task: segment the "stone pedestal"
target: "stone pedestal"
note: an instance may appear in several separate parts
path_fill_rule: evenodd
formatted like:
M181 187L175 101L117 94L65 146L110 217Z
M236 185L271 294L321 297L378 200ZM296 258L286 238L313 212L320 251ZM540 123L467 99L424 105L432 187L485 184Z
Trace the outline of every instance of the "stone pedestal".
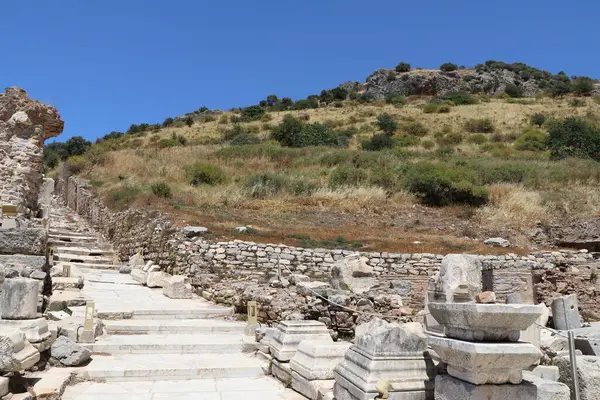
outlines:
M559 297L553 300L551 306L554 325L554 328L560 330L568 330L581 328L581 322L579 314L577 296L574 294L571 295Z
M357 337L353 346L346 352L344 360L335 368L334 373L335 378L334 395L337 400L371 400L378 395L376 384L382 379L392 384L388 399L395 400L423 400L433 398L433 379L435 372L433 362L427 352L427 337L422 333L417 332L378 319L374 319L367 324L356 329L363 335Z
M296 353L290 362L291 369L303 377L308 380L321 380L334 379L334 368L344 359L344 355L351 345L351 343L345 342L338 342L303 340L299 345Z
M40 289L38 280L23 278L13 278L4 280L2 288L2 292L0 300L0 318L8 320L33 319L37 317L38 301L38 293Z
M325 398L325 396L333 391L334 380L309 380L292 370L291 377L292 381L291 385L294 390L311 400L321 400Z
M474 385L448 375L438 375L435 379L435 400L509 400L537 400L536 387L530 384L513 385L509 384L497 385L492 384L488 385Z
M447 370L449 374L464 381L477 385L492 384L502 384L506 383L519 384L523 378L522 371L533 365L541 358L542 354L534 345L527 343L473 343L449 338L437 337L430 337L429 344L447 366Z
M326 341L332 343L333 341L325 324L317 321L301 320L303 321L281 321L274 332L272 337L269 342L270 352L278 361L289 361L295 355L297 348L301 341L306 340Z

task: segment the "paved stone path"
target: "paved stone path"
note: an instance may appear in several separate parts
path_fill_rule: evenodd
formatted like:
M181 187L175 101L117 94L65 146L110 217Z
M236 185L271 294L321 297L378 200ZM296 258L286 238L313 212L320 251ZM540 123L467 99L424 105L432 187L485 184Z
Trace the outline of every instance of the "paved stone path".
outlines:
M245 325L241 322L222 320L217 317L233 314L231 309L211 304L200 298L185 300L170 299L162 295L162 289L149 289L134 281L130 276L118 273L119 263L115 260L114 251L75 214L55 203L52 213L50 240L55 249L54 263L74 265L73 273L84 277L85 287L78 293L62 293L94 301L99 315L105 322L105 335L97 338L95 343L86 345L94 354L91 362L78 370L78 375L87 381L67 388L62 398L68 400L130 399L135 400L183 399L205 400L270 399L301 400L302 396L284 387L278 382L264 375L264 362L253 355L254 345L243 333Z

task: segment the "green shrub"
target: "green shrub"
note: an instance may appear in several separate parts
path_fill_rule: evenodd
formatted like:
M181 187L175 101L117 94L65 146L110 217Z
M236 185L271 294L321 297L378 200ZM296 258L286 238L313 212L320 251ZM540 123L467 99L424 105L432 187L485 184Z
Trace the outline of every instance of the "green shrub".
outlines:
M546 135L541 131L537 129L530 127L525 129L523 133L518 137L513 146L518 150L527 151L541 151L547 149L546 140Z
M173 125L174 121L174 119L170 117L169 117L165 119L162 124L163 127L168 127Z
M398 124L394 118L390 115L386 113L381 113L377 118L377 125L379 129L388 135L393 135L398 128Z
M353 155L351 151L345 150L336 150L338 151L327 152L320 158L319 163L326 166L331 167L339 165L350 161Z
M235 136L229 143L233 146L237 146L248 145L257 144L261 142L261 140L256 136L249 133L244 132Z
M165 139L162 139L157 142L157 146L160 148L165 148L174 147L179 145L179 142L175 139L169 139L163 138Z
M420 198L423 203L438 206L442 206L450 204L459 203L474 205L478 206L484 204L488 201L488 193L486 188L479 186L475 184L475 177L473 173L467 169L456 166L449 166L444 164L418 163L409 166L406 172L404 184L407 190Z
M458 67L456 64L448 62L445 62L447 63L443 63L440 67L440 70L443 72L449 72L454 71L458 69Z
M451 106L448 104L441 104L437 109L437 113L450 113L451 109Z
M386 102L387 104L391 104L397 106L402 106L406 104L406 100L404 96L398 93L393 93L386 96Z
M587 77L578 77L571 81L571 91L577 95L582 96L590 96L594 88L594 82L591 78Z
M187 166L186 165L185 169L188 180L192 186L198 186L202 184L214 185L226 182L225 173L219 167L215 165L198 162Z
M70 157L66 160L66 164L68 168L68 170L74 174L80 173L81 172L88 166L88 162L87 158L83 155L75 155Z
M469 93L462 91L455 92L451 92L447 94L442 98L445 100L450 101L456 105L471 105L477 103L477 99Z
M437 142L442 146L455 145L460 144L463 140L464 139L463 135L459 132L450 132L440 137L436 138Z
M395 71L402 73L405 72L409 72L411 69L411 65L408 63L404 62L400 62L395 68Z
M585 100L579 98L575 98L570 100L569 101L569 105L572 107L582 107L586 105L586 104Z
M243 120L248 121L253 121L260 120L265 114L265 110L264 108L257 105L253 105L255 106L250 106L243 109L242 108L241 116Z
M429 150L433 149L435 147L435 143L433 141L429 140L423 140L421 143L421 145L424 149Z
M484 163L476 166L479 180L482 184L513 183L523 183L526 179L531 170L531 166L524 164L517 164L504 162L504 163L493 165L487 165L490 163Z
M550 124L548 131L549 133L547 141L551 154L551 159L559 159L571 156L580 157L589 157L596 160L600 160L600 129L598 125L584 119L576 117L569 117L565 119L554 121Z
M472 119L468 120L465 124L465 131L473 133L491 133L495 131L495 128L493 123L490 119L486 118L484 119Z
M546 120L546 116L544 114L540 113L534 113L530 118L530 122L532 125L536 125L539 127L540 127L544 124Z
M336 188L344 186L359 186L365 183L368 178L368 174L365 170L357 168L346 167L342 166L335 169L331 174L329 184L330 187L335 189Z
M398 181L398 176L397 172L392 169L388 168L378 168L380 169L373 170L370 177L368 181L370 185L374 186L378 186L384 189L389 193L393 193L397 189Z
M328 146L347 146L349 139L354 133L349 131L341 132L335 132L325 125L318 123L306 124L290 115L286 115L282 123L273 129L271 137L279 142L284 146L293 147L301 147L327 145Z
M400 130L406 134L421 137L427 135L428 131L427 127L418 121L410 121L400 124Z
M423 109L423 113L437 113L440 105L436 103L432 102L430 102L426 104Z
M367 151L377 151L389 148L393 148L396 144L392 136L385 134L377 134L372 136L369 140L366 140L361 143L363 149Z
M167 183L163 182L156 182L151 185L151 189L153 194L158 197L167 198L171 198L172 196L172 192L170 187Z
M480 145L487 142L487 140L488 140L486 136L482 134L472 134L474 135L469 135L466 140L467 140L468 143L472 143L475 144Z
M112 193L111 198L113 202L118 204L125 205L129 204L134 201L142 191L140 185L135 184L126 182L120 189Z
M281 192L285 185L285 180L282 176L271 173L261 173L249 177L246 184L246 188L249 194L253 198L266 198L274 196Z
M522 88L521 87L514 84L507 84L504 91L507 94L512 98L518 98L523 97L524 93Z
M418 136L410 135L403 134L398 136L393 137L395 144L399 147L404 147L417 146L420 144L421 140Z
M219 124L227 124L229 123L229 119L228 115L224 114L219 118Z

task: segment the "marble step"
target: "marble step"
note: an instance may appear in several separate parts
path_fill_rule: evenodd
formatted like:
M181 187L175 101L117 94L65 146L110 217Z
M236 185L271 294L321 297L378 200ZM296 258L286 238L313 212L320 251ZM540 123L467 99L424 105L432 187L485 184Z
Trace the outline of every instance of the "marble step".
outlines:
M107 311L101 312L100 318L105 319L118 320L123 319L146 320L169 320L208 319L216 317L234 315L234 308L221 307L217 306L209 307L186 309L150 309L127 311Z
M104 320L105 328L107 333L144 334L167 333L172 334L195 333L199 334L204 333L213 333L217 334L228 333L232 333L243 334L245 327L245 323L231 321L217 320L195 319L155 320L153 319L131 319L127 320Z
M53 248L59 248L57 247L66 248L84 248L88 247L97 248L110 248L110 245L100 243L97 239L93 241L87 241L83 242L73 241L72 242L66 241L61 241L57 239L52 239L48 238L48 245Z
M109 264L114 264L115 262L114 257L100 256L93 256L83 255L71 253L67 253L59 252L55 251L53 258L55 262L71 263L78 264L96 264L100 265Z
M66 264L75 266L80 269L103 270L119 270L124 264L108 264L88 263L72 262L59 261L61 262L55 260L53 265L62 265Z
M126 335L111 335L98 338L95 343L82 345L94 352L99 353L120 354L197 354L216 353L220 354L247 353L254 351L256 347L250 340L243 340L243 334L209 334L199 334L195 333L175 334L170 334Z
M94 355L92 361L85 367L80 370L79 375L84 380L101 380L107 382L130 381L185 380L227 378L252 377L264 376L262 361L245 354L118 354L107 356Z
M103 256L112 258L115 254L114 250L108 249L104 249L101 247L87 246L89 247L68 247L58 247L54 248L54 254L70 254L80 256L87 256L96 257Z
M72 230L65 227L66 228L60 229L56 229L50 228L48 232L49 236L52 237L68 236L71 237L91 237L91 236L95 237L93 232L81 232L76 230Z

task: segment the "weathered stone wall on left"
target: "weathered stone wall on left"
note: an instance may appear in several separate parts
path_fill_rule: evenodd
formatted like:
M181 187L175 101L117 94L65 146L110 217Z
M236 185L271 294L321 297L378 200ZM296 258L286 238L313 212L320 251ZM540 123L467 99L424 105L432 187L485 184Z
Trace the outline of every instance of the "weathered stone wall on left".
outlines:
M0 203L11 204L23 207L23 211L36 210L38 198L42 181L43 159L43 145L45 140L59 135L63 131L64 123L56 109L40 102L29 98L26 92L19 88L14 87L6 89L5 93L0 93Z

